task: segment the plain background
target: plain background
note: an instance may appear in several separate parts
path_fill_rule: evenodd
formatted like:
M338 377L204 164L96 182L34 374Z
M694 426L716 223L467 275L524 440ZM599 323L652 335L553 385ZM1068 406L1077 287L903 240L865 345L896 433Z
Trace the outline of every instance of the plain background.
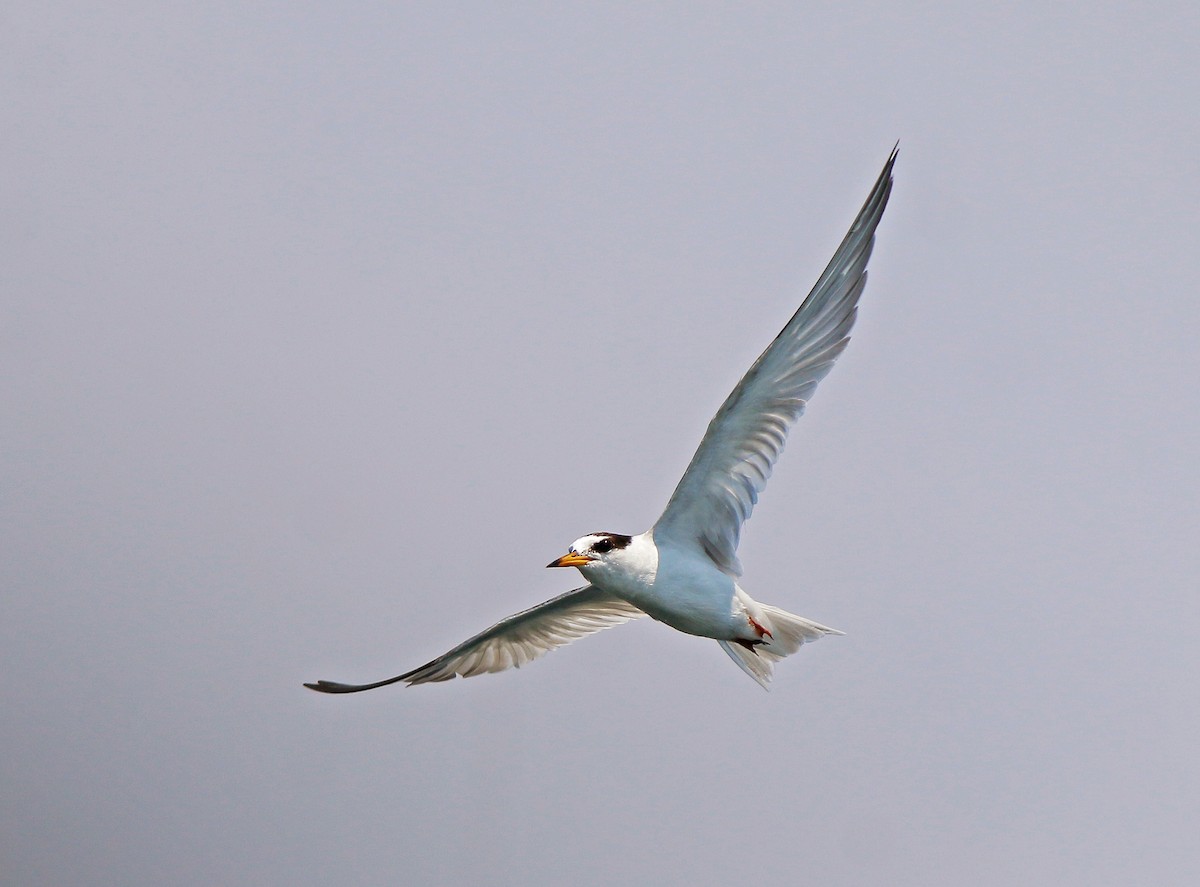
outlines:
M1200 571L1198 8L1195 3L487 4L483 3L15 4L1 15L0 514L0 882L6 885L1192 884L1198 882ZM896 138L901 153L853 343L812 402L744 536L745 586L757 597L847 631L784 662L770 695L755 687L715 646L647 622L604 633L505 675L336 699L302 689L305 679L372 680L414 667L497 619L578 583L542 566L589 530L640 531L653 523L718 404L799 303L850 223Z

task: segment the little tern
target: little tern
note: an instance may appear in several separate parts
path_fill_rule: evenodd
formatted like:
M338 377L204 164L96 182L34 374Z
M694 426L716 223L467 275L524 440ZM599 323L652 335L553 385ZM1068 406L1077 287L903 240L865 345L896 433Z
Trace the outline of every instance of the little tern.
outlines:
M325 693L352 693L400 682L413 685L495 672L525 664L579 638L646 615L684 633L716 640L739 667L766 689L777 661L797 651L804 642L842 632L754 600L737 584L743 570L736 553L742 529L767 482L789 431L819 384L847 345L865 283L876 230L891 193L895 147L853 224L805 301L722 404L661 516L649 531L633 536L601 531L580 537L548 567L577 567L587 584L503 620L419 668L385 680L356 685L321 680L304 686Z

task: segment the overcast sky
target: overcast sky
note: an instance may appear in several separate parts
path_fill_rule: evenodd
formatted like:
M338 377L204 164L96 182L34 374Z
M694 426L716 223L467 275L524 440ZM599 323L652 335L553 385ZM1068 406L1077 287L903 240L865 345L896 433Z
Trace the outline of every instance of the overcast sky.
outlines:
M1195 3L963 4L174 4L9 2L0 18L0 702L0 884L37 885L810 884L835 885L1190 884L1199 882L1200 270L1200 13ZM803 417L743 538L744 586L757 598L846 631L786 660L764 694L714 644L644 621L586 639L515 673L332 698L302 689L303 680L368 681L415 667L498 619L579 583L542 566L589 530L640 532L655 520L718 404L798 305L842 237L897 138L900 156L853 342Z

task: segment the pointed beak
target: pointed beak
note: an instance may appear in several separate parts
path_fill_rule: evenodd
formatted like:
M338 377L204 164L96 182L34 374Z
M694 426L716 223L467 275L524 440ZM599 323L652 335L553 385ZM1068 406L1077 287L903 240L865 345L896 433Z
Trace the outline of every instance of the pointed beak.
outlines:
M565 555L548 564L546 568L565 567L579 567L590 563L591 559L583 555L574 552L570 552Z

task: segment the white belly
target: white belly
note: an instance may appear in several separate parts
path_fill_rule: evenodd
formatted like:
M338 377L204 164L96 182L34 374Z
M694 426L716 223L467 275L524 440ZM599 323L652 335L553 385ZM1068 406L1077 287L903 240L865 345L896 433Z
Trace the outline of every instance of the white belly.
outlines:
M625 581L607 582L596 583L639 607L653 618L685 633L721 640L757 637L750 629L741 605L736 599L737 586L732 578L718 570L707 557L697 557L691 552L676 553L658 550L655 571Z

